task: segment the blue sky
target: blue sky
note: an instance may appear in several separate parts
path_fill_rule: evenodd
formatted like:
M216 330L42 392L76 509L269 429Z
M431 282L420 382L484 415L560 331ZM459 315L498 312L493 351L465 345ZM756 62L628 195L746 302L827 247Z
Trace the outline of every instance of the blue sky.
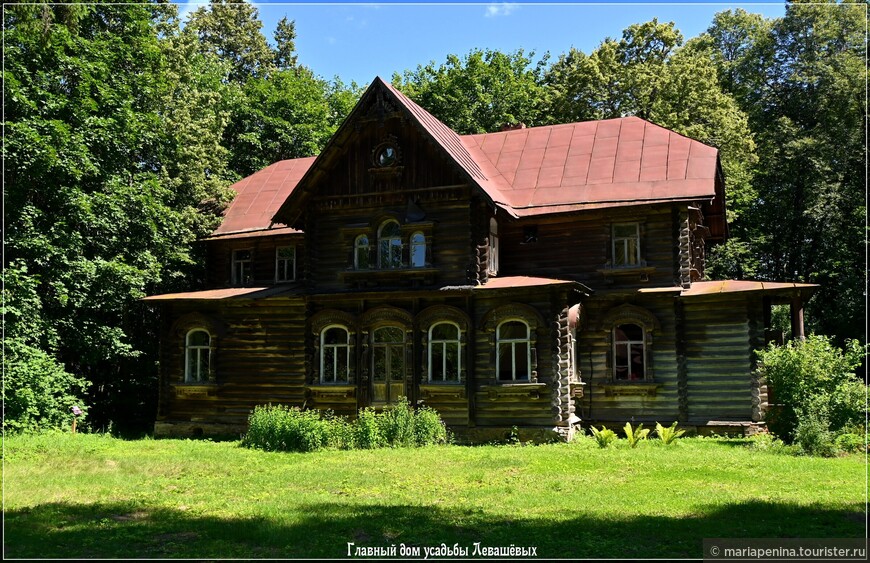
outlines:
M298 60L324 78L338 76L347 83L353 80L365 86L377 75L389 80L394 72L401 72L429 62L443 63L448 54L466 55L472 48L534 51L537 58L548 50L553 58L573 47L588 53L606 37L619 38L624 27L657 18L661 21L673 21L687 39L706 30L716 12L738 7L770 17L778 17L784 14L784 2L737 2L701 3L697 2L531 3L488 2L474 3L414 3L410 2L358 3L296 3L261 1L256 3L264 26L264 34L271 41L276 22L285 16L296 21ZM183 13L204 2L200 0L189 0L182 8Z

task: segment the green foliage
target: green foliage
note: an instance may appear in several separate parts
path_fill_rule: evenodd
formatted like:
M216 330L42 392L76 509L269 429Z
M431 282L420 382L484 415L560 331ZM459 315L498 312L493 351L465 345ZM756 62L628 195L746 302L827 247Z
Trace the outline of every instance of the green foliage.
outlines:
M380 412L370 408L361 410L357 418L351 422L330 412L321 413L315 410L302 410L297 407L277 406L257 406L249 417L249 429L242 441L242 446L270 451L287 451L308 452L326 448L339 449L372 449L386 447L411 447L444 444L448 441L446 427L437 412L429 408L412 409L406 399L402 398L399 402Z
M672 443L686 433L684 429L677 429L678 422L675 421L670 427L665 427L657 422L655 427L656 435L663 444L668 445Z
M832 457L838 452L835 442L835 434L830 431L830 423L825 405L822 401L813 401L815 404L805 411L798 411L798 422L794 432L794 441L807 454L815 456Z
M799 445L790 445L786 444L781 440L769 433L761 433L750 437L749 446L752 450L793 456L799 455L802 451Z
M650 431L649 429L643 429L643 423L639 424L637 428L633 428L630 422L627 422L624 427L624 430L629 446L635 449L641 440L646 440Z
M607 428L602 425L601 429L596 429L593 425L590 429L597 443L600 448L606 448L617 439L616 433L612 430Z
M774 404L767 416L767 423L772 432L787 440L798 439L797 430L802 418L807 418L806 427L802 432L802 436L812 436L812 440L818 441L814 436L823 436L815 429L824 422L830 424L830 430L837 431L849 425L862 424L865 418L866 404L866 387L854 376L854 370L863 361L865 350L857 341L848 341L845 350L833 346L831 338L818 335L810 335L806 340L792 340L782 347L771 344L768 348L758 351L759 371L771 389Z
M62 366L47 354L14 338L8 338L3 341L4 370L3 387L3 428L5 432L28 431L43 431L55 428L69 428L73 418L72 407L77 406L85 413L76 417L80 425L88 413L83 398L89 383L83 379L65 371Z
M394 74L392 82L401 91L458 133L467 134L499 131L503 125L523 123L530 126L542 124L541 108L544 97L544 88L541 83L547 56L535 62L533 52L526 55L522 49L509 53L493 50L474 49L461 59L454 54L448 55L446 63L436 67L434 60L425 66L419 65L415 71L405 71L403 75Z

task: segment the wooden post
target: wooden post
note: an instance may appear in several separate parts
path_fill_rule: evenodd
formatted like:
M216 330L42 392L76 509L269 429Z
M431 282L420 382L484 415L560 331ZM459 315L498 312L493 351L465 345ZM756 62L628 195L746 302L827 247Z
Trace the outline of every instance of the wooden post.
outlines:
M76 419L74 416L72 423L71 430L72 434L75 434L76 432Z
M799 294L792 298L790 309L791 311L791 322L792 336L794 339L805 340L804 326L803 304Z

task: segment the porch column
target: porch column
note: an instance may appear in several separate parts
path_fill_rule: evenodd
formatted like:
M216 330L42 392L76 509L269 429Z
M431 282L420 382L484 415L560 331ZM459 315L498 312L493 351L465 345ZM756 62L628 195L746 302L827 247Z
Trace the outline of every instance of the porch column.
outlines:
M793 295L790 307L791 315L791 328L792 336L794 339L805 340L803 305L800 294L798 294L794 296Z

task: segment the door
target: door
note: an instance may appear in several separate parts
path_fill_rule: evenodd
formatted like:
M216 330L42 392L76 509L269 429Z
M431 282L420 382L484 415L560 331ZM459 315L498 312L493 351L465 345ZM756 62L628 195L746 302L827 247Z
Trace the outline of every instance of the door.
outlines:
M372 406L382 406L396 402L399 397L406 396L405 383L405 332L400 327L381 327L374 330L372 336L373 353L372 358L372 379L373 383Z

